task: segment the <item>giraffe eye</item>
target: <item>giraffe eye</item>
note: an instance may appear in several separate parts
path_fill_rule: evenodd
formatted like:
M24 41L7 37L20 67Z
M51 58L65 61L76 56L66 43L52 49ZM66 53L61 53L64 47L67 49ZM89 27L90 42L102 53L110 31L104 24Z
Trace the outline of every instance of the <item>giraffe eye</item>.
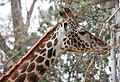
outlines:
M80 35L83 35L81 36L85 35L85 31L81 32L80 33L79 31Z

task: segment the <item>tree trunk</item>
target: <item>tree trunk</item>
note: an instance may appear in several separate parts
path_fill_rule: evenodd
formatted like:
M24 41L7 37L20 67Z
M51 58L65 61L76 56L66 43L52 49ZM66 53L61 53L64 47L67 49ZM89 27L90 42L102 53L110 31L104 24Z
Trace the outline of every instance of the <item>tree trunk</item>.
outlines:
M118 69L118 82L120 82L120 31L117 31L116 36L117 42L118 54L117 52L118 58L118 62L117 60L118 65L117 63ZM115 16L116 22L118 29L116 30L120 30L120 9L119 9ZM115 0L115 7L116 9L119 8L119 0Z
M27 33L28 27L24 25L26 24L23 23L23 20L21 10L21 0L11 0L11 12L13 20L14 31L15 41L15 49L17 47L18 48L22 48L20 44L22 44L27 36Z
M117 73L116 70L117 70L116 61L117 63L116 56L116 52L117 54L116 50L117 52L116 47L118 45L119 37L120 37L120 33L117 33L115 28L111 33L111 37L112 41L111 39L111 44L113 47L111 51L111 63L112 61L111 66L111 70L112 74L111 72L112 76L112 82L117 82ZM120 11L118 10L115 15L116 24L118 24L120 21ZM115 10L117 10L119 6L119 0L115 0ZM120 76L119 77L118 75L118 78L120 77ZM113 26L113 28L114 28L114 27ZM119 54L118 53L118 55L119 55ZM118 66L118 68L119 68L119 67ZM119 75L120 74L118 74Z
M113 47L111 50L111 54L110 52L111 56L111 70L112 82L116 82L117 77L116 76L116 53L115 49L116 41L116 32L117 31L113 30L111 32L111 42L110 43ZM112 27L113 27L113 26L112 25Z
M13 18L12 22L13 22L14 33L13 33L15 38L14 49L12 50L11 51L7 45L6 46L6 42L5 40L2 36L1 34L0 37L0 41L3 43L0 43L0 46L1 48L7 55L10 54L10 58L4 63L4 68L6 68L8 63L12 60L14 59L14 60L18 58L16 57L25 51L27 46L30 46L35 43L36 39L35 41L35 36L34 39L30 37L26 37L29 35L27 33L29 25L30 25L30 20L33 10L36 0L33 0L33 2L31 6L29 11L25 11L27 12L27 18L26 16L27 20L25 24L24 25L23 21L21 9L21 0L10 0L11 2L11 10L12 20ZM4 45L1 44L4 43ZM9 53L6 53L7 52Z

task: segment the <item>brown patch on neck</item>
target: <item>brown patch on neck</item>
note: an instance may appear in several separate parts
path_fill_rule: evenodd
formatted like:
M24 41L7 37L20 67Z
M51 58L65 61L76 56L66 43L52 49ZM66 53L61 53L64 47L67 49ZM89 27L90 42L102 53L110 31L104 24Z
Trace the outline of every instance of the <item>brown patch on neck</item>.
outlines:
M2 76L2 78L0 78L0 82L6 82L8 79L15 71L16 70L20 67L21 63L22 65L25 60L25 58L26 60L28 56L29 57L37 48L38 50L38 48L42 43L46 41L46 39L48 39L53 32L58 28L58 24L55 26L45 34L44 35L43 37L39 39L37 43L29 50L27 54L24 55L22 59L20 59L20 61L11 68L6 74L7 75Z

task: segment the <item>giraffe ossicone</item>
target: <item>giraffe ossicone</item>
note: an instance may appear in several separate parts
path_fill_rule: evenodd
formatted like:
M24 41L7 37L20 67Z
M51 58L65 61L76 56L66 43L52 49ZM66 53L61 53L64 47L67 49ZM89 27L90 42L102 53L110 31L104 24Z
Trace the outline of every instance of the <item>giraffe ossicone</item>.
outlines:
M19 62L15 65L1 78L0 77L0 82L37 82L42 78L45 73L55 61L60 53L63 51L75 52L79 53L84 52L97 52L102 53L108 51L110 48L110 46L106 43L98 38L87 31L81 26L79 24L75 18L75 17L72 11L68 8L64 8L64 12L62 11L61 10L60 15L64 20L64 22L62 23L60 23L55 26L49 31L39 40L38 41Z

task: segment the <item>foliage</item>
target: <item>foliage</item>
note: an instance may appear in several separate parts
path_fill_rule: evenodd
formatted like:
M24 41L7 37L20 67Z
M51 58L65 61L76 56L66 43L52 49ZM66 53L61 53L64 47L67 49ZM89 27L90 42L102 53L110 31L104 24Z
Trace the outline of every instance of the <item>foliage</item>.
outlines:
M110 70L105 71L107 70L105 69L110 67L108 67L109 60L108 62L108 55L110 54L106 54L107 56L100 56L100 54L88 53L83 54L83 53L76 54L72 53L67 53L65 52L61 54L56 61L56 63L50 68L46 74L42 79L41 82L80 82L84 81L89 82L108 82L110 77L110 75L106 73ZM80 22L80 24L84 25L87 30L92 33L94 33L98 36L102 28L104 28L104 30L101 36L100 37L108 42L109 42L110 39L109 28L110 25L108 23L108 27L105 27L105 22L109 17L111 14L111 9L106 9L98 4L91 5L91 4L86 3L86 0L49 0L49 2L49 3L53 3L55 4L51 6L47 9L49 10L43 10L39 5L38 8L38 12L39 10L37 21L39 25L37 31L28 35L30 36L26 36L30 38L35 40L31 42L34 43L38 40L38 37L41 37L52 24L51 23L55 21L58 22L62 21L62 20L59 16L58 12L64 7L67 6L71 8L74 12L78 21ZM14 62L20 58L21 58L22 55L27 52L26 50L28 49L24 48L23 48L22 52L15 58ZM20 50L19 47L12 50L14 51L10 53L9 57L11 57L11 53L13 55ZM28 41L29 40L27 37L27 41L26 39L22 42L27 43L28 43L31 45L25 45L26 47L33 46ZM109 22L111 24L115 21L113 20ZM72 1L70 3L66 2L68 1ZM44 0L47 1L48 1L48 0ZM7 51L6 52L7 54Z

